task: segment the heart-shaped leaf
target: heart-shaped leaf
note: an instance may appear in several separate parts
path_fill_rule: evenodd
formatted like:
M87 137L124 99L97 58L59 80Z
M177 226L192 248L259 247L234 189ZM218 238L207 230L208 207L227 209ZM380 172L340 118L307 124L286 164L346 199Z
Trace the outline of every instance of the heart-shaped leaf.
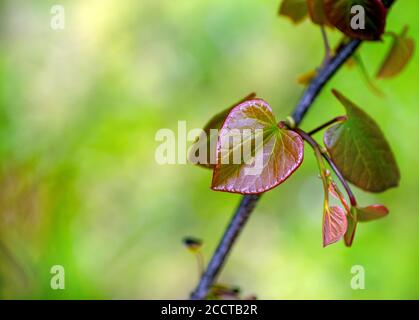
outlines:
M380 40L385 28L387 14L387 10L382 1L380 0L324 0L325 11L329 23L330 23L346 35L352 38L364 40Z
M333 206L331 207L326 207L323 218L323 245L324 247L340 240L344 236L347 229L347 220L345 212L341 207Z
M247 96L236 103L227 109L217 114L207 123L199 136L191 148L188 157L190 163L196 164L200 166L212 169L215 167L216 161L216 153L218 137L219 132L225 120L232 108L241 103L247 100L250 100L256 97L256 93L252 93ZM201 150L204 154L200 154Z
M217 144L217 164L214 170L212 184L212 190L244 194L259 194L271 189L283 182L299 167L303 160L304 145L301 137L297 133L278 126L270 106L264 101L260 99L254 99L240 104L231 110L222 127Z
M385 206L378 204L374 204L376 205L372 205L362 208L357 208L357 220L360 222L366 222L376 220L384 217L388 215L389 211Z
M345 179L364 190L372 192L381 192L389 188L397 186L400 178L400 174L394 157L389 145L380 129L374 120L358 107L337 91L333 90L334 94L346 109L348 119L329 128L326 132L324 138L325 145L331 157Z
M377 74L377 78L390 78L395 76L399 74L405 67L412 57L414 50L414 39L407 37L408 28L406 26L400 35L392 33L388 33L393 36L393 43Z
M308 10L306 0L283 0L280 6L279 13L279 15L286 16L290 18L294 23L298 23L302 21L307 16Z

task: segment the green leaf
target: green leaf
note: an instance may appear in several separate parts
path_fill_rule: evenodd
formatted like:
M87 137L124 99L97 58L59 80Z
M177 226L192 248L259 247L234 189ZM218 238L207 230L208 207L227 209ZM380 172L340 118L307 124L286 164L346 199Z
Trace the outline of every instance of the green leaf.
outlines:
M385 28L387 14L387 10L381 0L324 0L325 11L328 21L346 35L352 38L364 40L380 40ZM352 13L351 9L358 4L364 8L365 16L365 23L364 28L360 28L356 29L352 27L351 22L353 20L358 23L358 18L357 13Z
M389 33L393 38L393 43L377 74L377 78L390 78L395 76L399 74L405 67L411 59L413 55L414 49L414 39L407 37L408 26L406 26L400 35Z
M217 164L214 170L212 184L212 190L244 194L259 194L271 189L283 182L299 167L303 160L304 145L301 137L297 133L278 126L270 106L264 101L260 99L255 99L245 102L233 108L224 123L220 133L217 145Z
M290 18L295 24L300 23L307 16L308 10L306 0L283 0L280 6L279 11L279 15L285 16Z
M363 208L357 207L351 207L351 211L347 214L348 225L347 230L344 237L345 243L346 246L350 247L352 246L358 222L366 222L376 220L384 217L388 215L389 211L385 206L378 204L374 204L376 205L371 205Z
M357 218L359 222L366 222L376 220L384 217L388 215L389 211L385 206L378 204L374 204L376 205L372 205L362 208L357 208Z
M348 118L347 120L331 127L326 132L324 138L325 145L332 159L346 180L366 191L375 192L380 192L392 187L396 187L399 183L400 175L395 159L389 145L380 129L374 120L358 107L337 91L333 90L334 94L346 109Z
M350 212L347 216L347 223L348 223L346 232L344 236L344 240L345 244L347 247L351 247L353 243L358 222L357 221L357 212L356 208L352 207Z
M345 212L341 207L335 206L330 207L326 206L323 218L323 245L324 247L340 240L344 236L347 229L347 220Z
M189 161L200 166L212 169L215 167L216 161L216 150L218 138L218 134L225 120L232 108L241 103L247 100L252 99L256 97L256 93L252 93L247 96L231 106L227 109L217 114L213 117L210 120L205 126L202 132L191 147L188 157ZM200 151L205 150L205 153L201 158Z

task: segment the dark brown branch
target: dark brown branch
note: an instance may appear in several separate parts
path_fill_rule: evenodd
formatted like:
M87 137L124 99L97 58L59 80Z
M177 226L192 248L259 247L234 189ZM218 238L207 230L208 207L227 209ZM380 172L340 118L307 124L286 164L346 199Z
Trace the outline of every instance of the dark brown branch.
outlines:
M241 232L250 215L260 198L260 195L245 195L242 199L225 232L209 263L207 268L198 285L191 295L191 299L198 300L205 299L211 287L214 283L235 241ZM328 82L340 68L354 53L362 42L358 40L352 40L340 50L337 55L322 67L303 94L292 114L296 127L300 124L316 98ZM383 0L383 3L389 8L395 0Z
M198 286L191 296L192 299L204 299L207 295L210 288L215 281L217 276L225 261L236 239L240 233L254 208L255 208L257 202L261 197L257 195L250 195L243 197L233 217L224 234L222 239L217 248L210 262L209 263L206 271L202 277Z

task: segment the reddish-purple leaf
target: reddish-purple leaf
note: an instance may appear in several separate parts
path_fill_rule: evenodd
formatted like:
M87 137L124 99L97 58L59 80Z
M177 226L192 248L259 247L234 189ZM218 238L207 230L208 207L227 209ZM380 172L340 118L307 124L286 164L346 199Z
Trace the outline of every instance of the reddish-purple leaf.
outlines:
M278 126L270 106L264 101L260 99L254 99L243 103L233 108L224 122L217 144L217 164L214 170L212 184L212 190L244 194L257 194L262 193L275 187L284 181L299 167L303 160L304 145L302 139L297 133Z
M374 120L353 103L337 91L332 92L345 107L347 112L348 119L329 128L326 132L324 138L325 145L332 159L346 180L354 184L364 190L372 192L380 192L388 189L397 186L400 178L400 174L393 154L388 143L380 129Z
M325 11L328 21L342 32L349 37L364 40L380 40L385 28L387 14L387 10L382 1L383 0L324 0ZM360 8L359 6L363 7L365 14L365 25L360 25L359 14L358 10L351 12L352 8Z
M324 2L323 0L307 0L308 10L311 19L313 23L320 25L323 25L328 24L327 18L325 13Z
M399 74L405 67L411 59L413 55L414 49L414 39L407 37L408 28L406 26L400 35L388 33L393 36L393 43L390 49L377 74L377 78L390 78L395 76Z
M372 205L362 208L357 208L357 220L360 222L366 222L376 220L384 217L388 215L389 211L385 206L378 204L374 204L376 205Z
M308 10L306 0L283 0L281 3L279 10L279 15L286 16L290 18L294 23L298 23L302 21L307 15Z
M350 208L345 198L335 183L336 182L330 181L329 188L329 193L336 199L340 201L343 206L343 207L347 213L350 211Z
M324 247L340 240L344 236L347 229L347 220L345 212L341 207L334 206L330 207L326 206L323 218L323 245Z
M216 161L216 149L218 138L218 134L225 120L232 108L241 103L245 101L250 100L256 97L256 93L252 93L247 96L236 103L227 109L215 115L205 126L202 132L190 149L190 152L188 156L189 162L196 164L200 166L212 169L215 167ZM205 151L205 155L200 155L201 150Z

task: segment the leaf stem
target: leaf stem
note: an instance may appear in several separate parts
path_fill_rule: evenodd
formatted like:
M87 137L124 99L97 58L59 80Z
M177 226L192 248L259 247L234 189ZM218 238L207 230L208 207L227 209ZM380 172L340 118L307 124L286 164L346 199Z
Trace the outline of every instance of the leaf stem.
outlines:
M203 255L201 251L197 251L195 255L196 255L197 264L199 277L203 277L202 276L204 272L204 259Z
M331 50L327 34L324 26L320 24L320 28L324 45L325 49L325 55L323 63L323 66L327 64L330 60L332 56L331 54Z
M325 159L336 175L342 184L349 198L352 207L356 207L357 206L357 202L355 197L348 183L339 170L333 161L326 152L322 152L322 154Z
M311 136L326 128L338 122L341 122L347 120L347 116L338 116L318 127L314 129L307 133Z
M311 136L300 128L296 128L292 130L297 133L306 141L310 144L316 153L317 159L319 154L325 159L342 184L350 200L351 205L355 207L357 204L356 199L349 185L333 161L329 156Z

